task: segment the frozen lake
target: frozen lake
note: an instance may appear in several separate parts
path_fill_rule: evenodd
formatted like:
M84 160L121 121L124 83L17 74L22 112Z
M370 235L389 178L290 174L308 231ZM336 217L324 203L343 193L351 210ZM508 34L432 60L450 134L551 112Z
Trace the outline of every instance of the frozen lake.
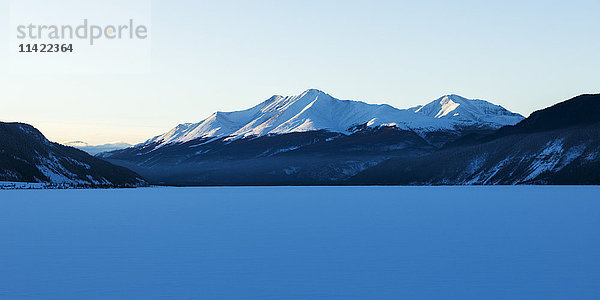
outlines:
M590 299L600 296L600 187L427 187L285 187L281 188L154 188L130 190L92 190L0 191L0 299L105 299L109 298L148 299L160 298L183 299L358 299L370 298L469 299Z

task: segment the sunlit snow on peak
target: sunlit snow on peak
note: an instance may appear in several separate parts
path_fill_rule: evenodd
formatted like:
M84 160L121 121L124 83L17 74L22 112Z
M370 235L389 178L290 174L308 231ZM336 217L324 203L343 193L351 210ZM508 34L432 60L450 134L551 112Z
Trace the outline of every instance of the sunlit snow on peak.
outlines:
M162 145L172 143L181 143L200 138L226 137L230 139L277 134L323 130L347 134L352 127L365 124L370 127L394 126L400 129L421 132L428 131L451 130L457 126L465 124L470 125L479 123L494 127L518 123L523 117L508 111L501 107L482 100L471 100L455 95L447 95L426 105L407 109L398 109L388 105L378 105L357 101L337 99L322 91L315 89L309 89L296 96L285 96L275 95L263 102L249 109L231 112L218 112L198 123L188 123L179 125L170 131L147 141L148 144L157 143Z

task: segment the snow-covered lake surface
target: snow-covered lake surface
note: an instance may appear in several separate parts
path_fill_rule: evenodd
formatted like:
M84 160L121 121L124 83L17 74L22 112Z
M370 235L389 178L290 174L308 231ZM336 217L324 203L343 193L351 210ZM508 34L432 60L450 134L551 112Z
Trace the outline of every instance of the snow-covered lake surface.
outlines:
M368 299L592 299L600 296L600 187L283 187L279 188L153 188L129 190L46 190L0 191L0 299L156 299Z

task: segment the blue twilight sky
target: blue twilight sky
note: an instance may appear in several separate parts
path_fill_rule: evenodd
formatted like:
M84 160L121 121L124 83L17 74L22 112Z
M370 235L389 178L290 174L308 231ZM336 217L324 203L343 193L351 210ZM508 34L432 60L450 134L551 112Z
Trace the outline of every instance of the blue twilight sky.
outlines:
M274 94L295 95L309 88L318 88L338 98L390 104L402 109L431 101L444 94L455 93L470 98L485 99L525 115L578 94L600 92L600 1L347 1L189 1L175 0L151 1L151 71L144 74L91 74L37 73L34 66L21 73L9 72L12 48L8 41L17 33L8 20L10 0L0 0L0 61L0 120L27 122L39 128L51 139L60 142L80 140L95 144L117 141L136 143L168 130L179 123L200 121L213 112L243 109L254 105ZM103 0L112 9L119 11L119 1ZM97 62L112 59L108 53ZM69 7L64 7L62 13L69 14Z

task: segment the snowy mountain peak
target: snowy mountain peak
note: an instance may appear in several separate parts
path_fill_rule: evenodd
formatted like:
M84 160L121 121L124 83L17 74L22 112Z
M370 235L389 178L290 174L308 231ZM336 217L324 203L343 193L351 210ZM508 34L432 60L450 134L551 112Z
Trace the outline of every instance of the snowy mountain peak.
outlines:
M453 130L456 126L480 124L495 127L516 123L524 117L482 100L471 100L455 95L447 95L424 106L401 110L388 105L378 105L349 100L339 100L324 92L316 89L309 89L296 96L285 96L275 95L263 102L246 110L230 112L216 112L201 122L193 124L189 123L179 125L170 131L147 141L146 144L155 143L164 144L185 142L200 138L214 138L225 137L232 139L255 136L322 130L343 133L349 133L350 128L365 124L370 127L395 126L401 129L421 132L428 131Z
M299 96L310 95L317 95L321 94L328 95L328 94L320 90L316 89L309 89L305 91Z
M467 103L469 100L460 96L453 94L449 95L446 95L426 105L413 108L414 112L419 113L425 114L431 116L435 118L442 118L447 116L458 108L462 105L468 105Z
M484 100L474 99L468 99L454 94L446 95L423 106L419 106L409 109L416 113L423 114L438 119L448 119L466 123L482 124L497 128L507 125L513 125L524 119L522 115L511 112L501 106L493 104Z

